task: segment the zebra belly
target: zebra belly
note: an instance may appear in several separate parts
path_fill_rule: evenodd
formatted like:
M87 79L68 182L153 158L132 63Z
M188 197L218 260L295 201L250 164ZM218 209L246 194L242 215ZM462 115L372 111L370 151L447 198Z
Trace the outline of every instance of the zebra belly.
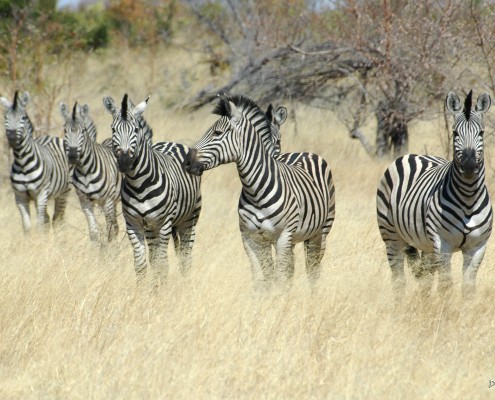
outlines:
M247 213L245 210L239 209L239 214L241 230L243 230L261 235L265 240L275 242L290 225L288 222L283 219L276 222L274 220L270 219L255 218L251 213ZM314 228L312 229L302 229L298 227L290 231L292 243L299 243L311 238L321 229Z

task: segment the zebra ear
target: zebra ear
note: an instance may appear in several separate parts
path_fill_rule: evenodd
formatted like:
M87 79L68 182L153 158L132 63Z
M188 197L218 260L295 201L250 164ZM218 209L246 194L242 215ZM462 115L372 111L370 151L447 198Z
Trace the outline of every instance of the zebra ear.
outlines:
M30 96L28 92L27 91L23 93L22 94L18 100L18 104L22 105L20 106L24 108L25 108L28 103L30 99Z
M67 121L71 118L70 113L68 109L66 104L63 102L61 102L60 105L60 109L62 117Z
M142 114L145 110L148 102L150 98L150 96L148 96L148 98L132 108L132 111L135 116L141 116Z
M87 118L89 115L89 105L87 104L85 104L80 107L80 115L85 118Z
M451 92L449 92L446 99L446 107L449 112L453 114L457 114L461 109L461 102L459 98L455 93Z
M486 113L490 107L491 103L491 99L488 93L485 92L480 95L477 100L476 109L477 112Z
M238 124L242 118L242 113L231 100L227 103L229 104L230 112L230 119L233 124Z
M281 106L277 108L277 109L274 116L274 120L277 125L280 126L286 121L287 117L287 109L283 106Z
M12 107L12 103L6 98L4 97L0 97L0 103L6 110Z
M117 113L117 108L114 99L111 97L107 96L103 98L103 104L106 110L113 116L115 116Z

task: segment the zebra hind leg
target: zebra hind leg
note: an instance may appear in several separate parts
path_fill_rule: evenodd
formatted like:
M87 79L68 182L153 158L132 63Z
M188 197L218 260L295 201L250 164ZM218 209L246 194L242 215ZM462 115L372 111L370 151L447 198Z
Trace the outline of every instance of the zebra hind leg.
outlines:
M307 275L312 293L317 293L317 282L319 279L321 272L321 261L324 255L326 246L326 234L316 236L315 240L311 239L304 241L305 256L306 262L306 269Z
M291 234L283 234L278 239L276 245L276 250L275 279L275 283L282 289L288 289L292 286L292 282L294 274L294 246L292 243L292 238Z
M406 285L404 269L404 248L407 244L401 240L393 240L388 237L385 241L387 253L387 257L391 271L392 290L393 290L395 301L397 303L401 301L405 293L405 289Z

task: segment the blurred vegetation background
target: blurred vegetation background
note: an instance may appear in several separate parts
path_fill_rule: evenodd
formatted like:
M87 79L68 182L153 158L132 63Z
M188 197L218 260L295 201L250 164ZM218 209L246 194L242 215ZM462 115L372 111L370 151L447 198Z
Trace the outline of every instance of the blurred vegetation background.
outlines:
M482 91L495 93L495 5L492 1L476 0L421 1L399 0L127 0L78 1L74 7L59 8L56 0L0 0L0 94L10 97L15 89L27 90L43 100L37 119L42 131L51 129L50 115L56 101L89 56L99 57L102 63L119 57L120 51L131 49L146 69L148 90L167 77L165 72L157 68L158 60L168 48L179 48L194 55L196 66L207 67L207 76L202 78L200 88L183 83L184 89L174 101L165 101L165 107L189 105L193 109L206 105L220 91L245 94L263 103L272 102L287 104L295 119L294 109L301 103L334 111L347 128L350 138L359 140L371 157L397 156L408 151L409 124L415 120L437 118L443 114L443 100L449 90L463 95L473 88L476 96ZM376 126L376 135L370 140L360 129L372 119ZM450 147L449 124L445 121L445 153L449 157Z

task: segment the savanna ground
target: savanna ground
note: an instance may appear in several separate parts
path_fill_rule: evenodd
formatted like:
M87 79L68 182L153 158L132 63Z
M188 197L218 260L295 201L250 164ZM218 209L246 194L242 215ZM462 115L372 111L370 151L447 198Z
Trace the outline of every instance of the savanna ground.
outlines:
M408 294L400 306L393 303L384 245L379 237L375 214L376 184L389 161L372 161L330 113L297 106L297 135L292 120L282 127L284 151L314 151L324 156L332 167L337 193L337 213L324 260L319 293L311 296L305 274L301 246L297 246L294 288L284 295L252 296L250 267L238 233L237 208L240 184L233 164L203 174L203 211L198 225L192 276L186 280L178 273L175 255L170 251L171 266L167 285L156 292L136 287L131 249L120 218L119 241L103 250L88 243L87 226L74 192L70 197L64 226L53 232L24 237L10 186L5 178L0 188L0 223L4 232L0 247L0 399L251 398L347 398L352 399L397 398L493 398L495 388L489 389L489 379L495 379L495 325L493 315L495 250L492 238L478 277L478 291L474 300L466 302L460 298L461 258L458 253L453 257L454 293L447 302L435 296L424 303L417 298L413 278L408 274ZM170 111L163 107L193 94L204 73L204 66L181 73L181 66L195 64L191 55L168 51L156 58L156 89L150 89L145 59L130 51L113 61L96 56L80 63L70 88L57 100L89 102L101 139L109 136L110 116L102 109L101 98L109 93L119 102L126 90L135 102L152 94L145 116L155 131L155 140L170 140L193 144L214 120L210 107L196 112ZM430 122L412 125L410 151L443 155L438 122ZM492 144L485 150L488 161L488 184L494 199L495 177L491 168L495 150ZM61 134L62 121L57 109L53 111L54 134ZM27 111L36 112L35 98ZM374 133L372 126L366 128L370 140ZM8 163L2 162L4 178Z

